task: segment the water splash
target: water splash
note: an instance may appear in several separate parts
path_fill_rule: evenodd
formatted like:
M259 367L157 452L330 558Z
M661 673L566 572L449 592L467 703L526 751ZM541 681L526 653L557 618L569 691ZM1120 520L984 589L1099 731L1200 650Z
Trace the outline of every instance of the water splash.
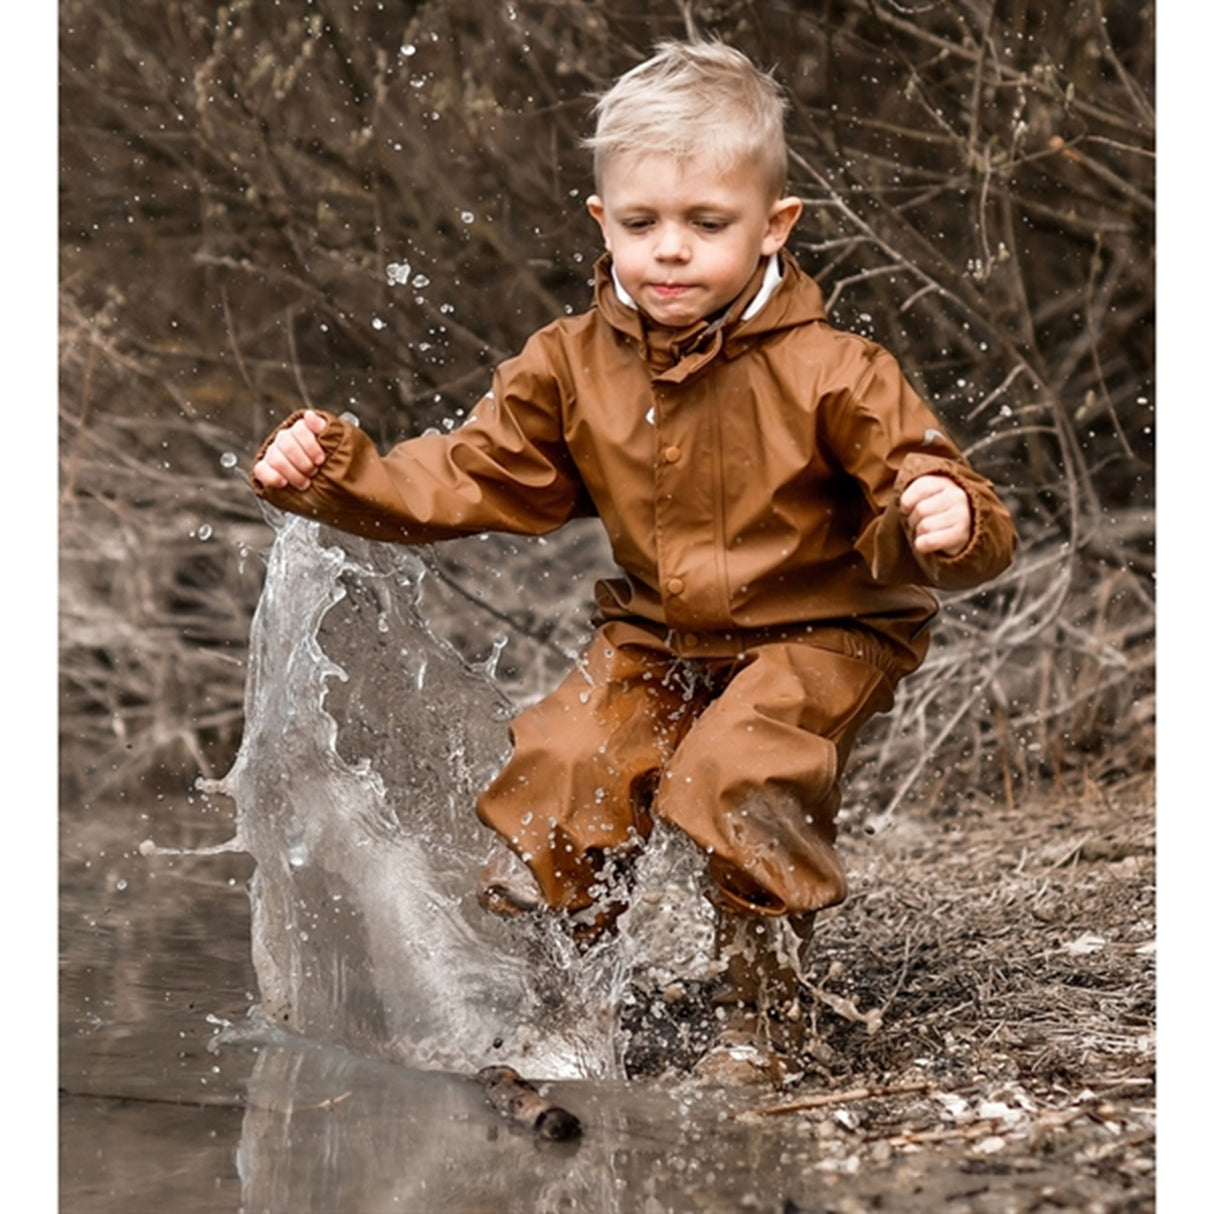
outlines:
M243 744L231 772L205 789L235 799L238 845L253 856L252 949L264 1016L309 1037L427 1068L465 1070L502 1061L536 1077L619 1077L623 1072L618 1012L641 961L658 983L686 978L705 962L711 929L691 846L659 833L639 870L634 907L622 919L620 935L582 956L553 923L505 923L481 911L473 894L494 837L474 818L473 801L506 757L512 704L492 679L493 660L474 667L428 627L421 610L425 563L407 548L362 540L274 512L277 535L251 633Z

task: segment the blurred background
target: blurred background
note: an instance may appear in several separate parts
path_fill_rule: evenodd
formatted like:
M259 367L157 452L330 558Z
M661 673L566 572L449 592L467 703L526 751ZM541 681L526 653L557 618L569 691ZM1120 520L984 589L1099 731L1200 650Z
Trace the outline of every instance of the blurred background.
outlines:
M380 446L459 421L487 386L492 368L550 318L584 309L599 240L583 204L592 187L583 138L595 95L665 37L720 36L772 70L789 92L793 190L807 205L791 249L823 288L834 323L885 344L1012 509L1023 543L1013 569L979 593L948 597L931 659L862 739L850 781L868 811L983 793L1011 804L1045 791L1104 788L1146 776L1154 765L1155 114L1154 5L1137 0L896 2L892 0L657 0L291 0L282 4L60 0L60 765L62 797L179 790L228 768L241 738L246 641L272 534L245 480L258 443L299 404L353 411ZM548 683L586 625L600 541L583 531L541 547L507 539L462 542L427 555L450 601L446 631L474 661L505 636L502 680L522 698ZM487 576L506 562L516 571L509 587Z

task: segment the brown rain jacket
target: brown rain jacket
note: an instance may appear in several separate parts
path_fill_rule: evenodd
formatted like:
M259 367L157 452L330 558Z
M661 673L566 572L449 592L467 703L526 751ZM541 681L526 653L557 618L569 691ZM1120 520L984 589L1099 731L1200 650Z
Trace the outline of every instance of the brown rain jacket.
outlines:
M762 638L861 624L879 635L914 666L922 658L936 601L927 587L965 589L991 578L1009 565L1017 541L1011 519L988 482L968 465L937 419L906 382L892 356L873 342L830 327L817 284L785 252L780 283L754 317L742 318L762 279L761 269L724 316L680 332L650 328L615 292L606 256L596 266L595 304L585 313L546 325L494 373L493 385L461 427L404 441L383 456L359 428L330 414L320 441L328 457L307 491L253 487L274 505L374 539L418 544L493 530L545 534L577 516L599 515L623 576L599 583L596 599L604 619L629 619L655 629L685 656L724 656ZM899 492L925 473L944 474L966 489L973 509L973 538L956 557L915 555L898 507Z

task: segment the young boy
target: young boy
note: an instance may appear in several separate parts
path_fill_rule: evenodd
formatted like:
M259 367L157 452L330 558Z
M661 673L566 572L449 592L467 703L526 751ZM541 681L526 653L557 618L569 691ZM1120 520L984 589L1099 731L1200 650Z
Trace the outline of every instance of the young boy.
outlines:
M547 325L495 373L492 387L459 430L414 438L382 456L359 429L326 412L296 412L264 444L251 473L256 492L277 506L373 539L419 544L491 530L540 535L588 513L603 520L623 576L598 583L596 630L582 661L552 694L513 721L513 757L478 801L478 814L510 847L482 878L481 904L506 915L552 907L588 946L626 909L628 864L658 819L686 833L705 854L707 894L718 909L726 977L721 995L735 1007L732 1041L745 1041L775 1021L795 1028L798 957L775 948L774 916L807 942L814 913L845 898L846 881L833 846L842 772L857 731L871 715L891 708L895 684L924 660L936 601L926 587L971 588L1005 569L1017 543L1010 519L988 482L971 469L884 349L828 325L819 289L784 249L802 206L788 194L783 100L777 85L740 53L718 43L665 44L599 99L594 148L596 192L588 207L605 240L589 311ZM764 1033L760 1069L771 1063L772 1033Z

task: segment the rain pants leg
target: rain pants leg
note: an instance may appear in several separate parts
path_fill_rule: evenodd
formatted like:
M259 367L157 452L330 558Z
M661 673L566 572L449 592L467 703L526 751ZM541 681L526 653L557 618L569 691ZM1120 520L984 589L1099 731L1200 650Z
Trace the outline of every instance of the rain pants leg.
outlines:
M892 706L894 678L862 657L799 641L757 645L733 659L681 660L649 632L620 620L600 627L581 662L552 694L514 719L512 757L478 802L478 814L529 865L549 906L573 913L592 905L603 891L603 871L613 858L625 856L650 834L655 817L684 830L706 854L713 900L726 911L764 915L801 914L837 903L847 895L844 875L833 845L842 771L858 729L872 715Z
M846 898L846 880L834 847L837 813L841 800L840 779L858 730L874 713L888 710L893 704L893 682L883 670L861 658L799 642L762 645L743 654L726 687L701 713L666 766L654 805L655 815L681 828L707 855L713 901L727 911L767 915L800 914L836 904Z
M661 774L708 698L708 692L649 632L617 620L599 628L582 659L552 694L517 716L510 727L514 753L478 802L478 814L530 868L549 907L570 912L580 911L597 901L605 864L634 850L652 832L651 802Z

